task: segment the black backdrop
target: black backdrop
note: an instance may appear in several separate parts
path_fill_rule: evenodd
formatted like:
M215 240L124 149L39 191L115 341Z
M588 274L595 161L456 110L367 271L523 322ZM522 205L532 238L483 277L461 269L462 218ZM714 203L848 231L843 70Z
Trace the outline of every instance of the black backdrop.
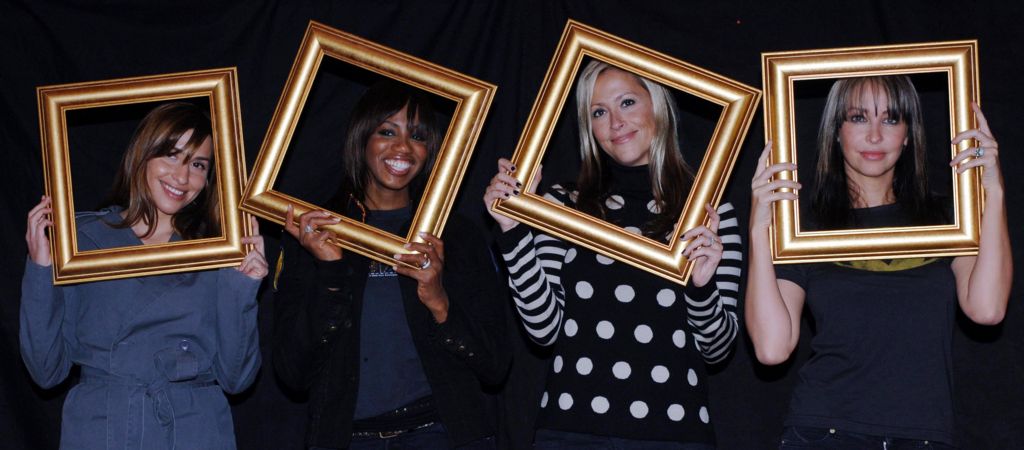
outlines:
M964 39L979 39L982 104L1002 148L1011 234L1020 243L1022 190L1015 175L1024 171L1021 143L1024 130L1013 122L1022 114L1017 79L1022 58L1024 10L1001 2L862 2L834 5L815 2L728 2L535 0L518 2L283 1L265 0L207 2L192 0L137 2L125 0L90 1L6 0L0 6L0 143L7 173L0 181L0 239L4 239L0 259L0 339L0 448L57 448L61 402L67 386L43 392L32 384L20 360L17 344L18 302L25 251L24 216L43 191L35 86L231 66L238 66L246 155L252 165L308 21L313 19L498 85L499 89L455 208L489 228L480 197L499 156L510 156L566 21L570 17L751 85L760 86L760 51L771 51ZM1017 274L1007 319L997 327L976 327L961 321L954 340L958 433L966 448L1024 448L1024 316L1020 278ZM776 441L797 367L807 355L806 338L790 364L767 369L754 362L749 341L742 337L731 360L712 376L712 414L722 449L772 448ZM240 449L298 449L305 420L301 397L282 392L273 376L264 339L264 369L253 389L232 399ZM741 224L749 205L748 181L764 138L760 113L750 130L727 194L741 212ZM521 384L510 385L506 413L513 430L528 423L518 399L529 397L530 379L520 374ZM328 165L309 164L308 190L332 180ZM519 342L513 377L539 363ZM265 224L270 259L276 257L276 229ZM261 314L261 336L269 336L273 317ZM267 313L273 300L265 288L260 307ZM1020 244L1013 258L1020 264Z

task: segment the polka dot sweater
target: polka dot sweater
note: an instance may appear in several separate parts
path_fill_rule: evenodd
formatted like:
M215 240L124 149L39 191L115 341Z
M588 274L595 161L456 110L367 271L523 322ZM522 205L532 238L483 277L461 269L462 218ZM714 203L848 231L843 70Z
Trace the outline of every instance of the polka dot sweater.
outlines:
M733 207L727 203L717 209L721 217L719 233L724 245L723 257L712 283L700 288L691 285L684 287L599 254L519 225L497 239L510 273L510 285L521 321L536 344L554 347L536 428L541 428L635 439L714 443L707 402L705 362L714 363L727 357L738 330L736 310L742 251ZM617 168L618 187L606 201L607 220L639 234L640 226L653 218L656 210L645 168ZM572 204L576 194L555 185L546 198L564 204Z

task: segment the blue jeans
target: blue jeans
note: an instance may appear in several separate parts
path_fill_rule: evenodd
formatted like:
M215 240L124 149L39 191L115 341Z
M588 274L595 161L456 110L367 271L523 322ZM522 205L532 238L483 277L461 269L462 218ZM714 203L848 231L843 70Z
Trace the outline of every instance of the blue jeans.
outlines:
M789 426L784 430L779 448L781 450L812 449L847 450L877 449L882 450L937 449L945 450L956 448L947 444L931 441L867 435L835 429L794 426Z
M594 450L598 449L609 450L624 450L628 449L645 450L714 450L714 446L703 443L687 443L667 441L638 440L588 434L542 429L538 429L535 434L534 449L564 450L579 449Z
M420 429L401 434L397 436L385 439L377 437L358 437L352 439L348 450L401 450L405 449L416 450L439 450L452 448L449 443L446 430L440 422L435 422L433 425ZM495 442L493 437L486 437L455 448L462 450L495 450ZM328 450L312 446L309 450Z

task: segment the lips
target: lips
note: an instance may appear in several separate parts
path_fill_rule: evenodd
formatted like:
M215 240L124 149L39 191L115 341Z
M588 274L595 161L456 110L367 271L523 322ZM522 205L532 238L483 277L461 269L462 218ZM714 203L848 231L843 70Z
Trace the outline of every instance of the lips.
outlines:
M634 131L627 133L617 137L612 138L611 141L613 144L620 145L625 143L631 140L639 131L635 130Z
M869 161L879 161L885 158L885 152L877 151L867 151L859 153L863 158Z
M413 166L413 162L403 159L391 158L384 160L385 165L390 173L400 176L406 174L410 171Z
M161 186L166 194L173 199L180 200L184 199L185 195L185 191L173 187L161 181Z

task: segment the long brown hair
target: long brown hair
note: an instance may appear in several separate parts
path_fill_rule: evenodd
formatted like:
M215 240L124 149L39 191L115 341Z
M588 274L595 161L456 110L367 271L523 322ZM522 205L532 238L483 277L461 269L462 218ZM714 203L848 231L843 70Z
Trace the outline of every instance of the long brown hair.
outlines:
M686 201L693 178L693 172L684 160L679 147L677 107L672 93L662 85L626 71L637 80L651 96L655 126L655 135L651 142L649 169L652 193L658 213L655 219L641 228L645 235L659 240L674 229ZM582 165L576 181L578 192L577 209L604 219L606 212L603 204L612 189L609 171L602 166L603 151L593 135L590 107L597 78L604 71L610 69L621 70L597 60L590 62L582 71L576 86L577 117Z
M907 141L894 168L893 191L896 200L908 213L916 225L942 223L944 210L938 203L929 189L925 135L921 105L918 93L909 77L902 75L841 78L834 83L828 95L819 128L818 141L818 158L811 199L811 210L822 229L836 229L855 225L852 207L858 196L857 188L847 179L842 148L838 140L840 128L847 119L847 111L862 89L876 89L887 94L889 117L894 120L905 122L907 126Z
M146 178L147 163L152 159L173 154L182 154L186 163L208 137L212 136L211 122L207 113L195 105L184 102L171 102L160 105L149 112L138 125L131 139L116 176L107 204L121 206L125 212L124 220L111 226L119 228L128 228L141 221L148 227L144 237L149 237L156 230L157 210L152 200ZM206 185L193 201L177 212L172 219L172 227L184 239L220 236L220 214L215 163L207 172ZM192 135L181 149L174 147L181 136L192 129Z

